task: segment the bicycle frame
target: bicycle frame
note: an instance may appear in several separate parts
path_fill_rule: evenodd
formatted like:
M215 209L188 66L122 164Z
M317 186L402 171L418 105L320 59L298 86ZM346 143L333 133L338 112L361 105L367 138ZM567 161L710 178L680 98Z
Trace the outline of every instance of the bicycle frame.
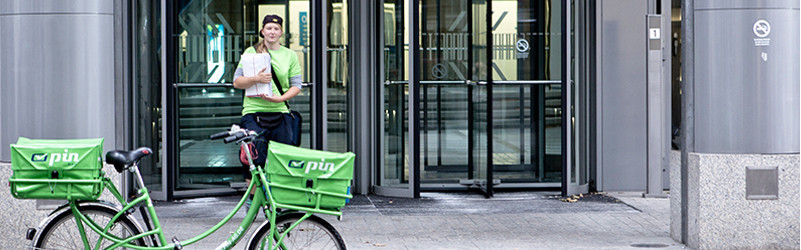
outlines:
M107 225L99 225L78 211L79 202L73 200L68 203L70 209L76 220L81 238L86 247L94 245L92 249L98 249L102 240L108 240L116 243L108 248L123 247L137 249L175 249L176 245L180 247L192 244L210 235L229 222L232 217L239 211L246 200L247 195L260 181L256 180L252 181L242 199L238 202L233 211L212 228L199 235L184 241L180 241L168 242L165 236L151 199L145 187L140 188L138 192L141 195L129 203L125 201L112 182L108 178L104 178L103 183L114 196L123 206L123 207L110 221ZM146 212L150 218L150 222L146 221L144 223L153 223L153 229L145 232L122 239L107 233L110 228L112 222L116 221L134 208L144 203L146 206ZM256 204L266 204L264 192L255 192L253 199L253 204L236 231L224 242L217 249L228 249L236 244L242 238L254 221L262 205ZM156 236L158 242L153 242L156 246L137 246L129 243L142 238L148 238ZM85 230L83 226L84 224L93 231L100 235L98 242L88 242ZM273 224L275 213L273 208L270 215Z
M307 190L270 183L267 179L264 168L255 166L250 151L246 148L248 144L256 135L248 135L235 140L246 153L252 179L245 193L232 211L216 225L201 234L181 242L174 237L170 243L165 236L158 218L151 198L138 168L138 163L134 162L127 170L133 173L138 190L138 197L128 203L108 177L102 178L102 183L122 206L121 210L111 218L107 225L99 225L79 211L79 203L75 200L70 200L68 204L70 211L74 215L81 239L86 249L93 245L95 249L99 249L102 242L107 240L115 243L108 249L120 247L148 250L164 249L163 250L180 248L195 243L217 231L224 225L228 223L241 208L254 188L260 188L259 192L254 193L252 204L245 217L235 232L225 241L218 245L216 249L229 249L238 243L253 223L261 208L266 206L270 212L264 211L269 222L270 234L267 239L275 239L276 246L273 241L269 241L267 249L277 249L287 234L305 220L317 213L341 216L341 211L320 209L320 200L323 194L343 198L353 198L350 194L346 195L320 191L316 193L317 204L315 208L276 203L273 199L266 198L272 196L270 186L303 191ZM145 210L141 212L145 215L146 231L139 234L122 238L108 234L113 222L117 221L121 216L126 216L134 211L135 206L142 207L144 204ZM287 211L279 214L275 208L306 212L302 217L280 233L276 231L276 220L279 215L293 212ZM87 239L84 224L100 236L97 242L91 242ZM153 246L138 246L130 243L143 238L152 240ZM149 226L152 221L152 230Z
M261 207L269 205L270 211L268 215L272 237L276 237L275 220L278 215L275 209L276 205L272 200L264 198L270 195L269 186L263 168L254 166L251 157L248 151L251 175L258 178L253 178L244 195L231 212L217 224L203 233L187 240L181 242L174 238L172 243L168 242L163 231L148 191L144 184L136 162L129 169L134 174L139 185L138 192L139 196L130 202L126 202L116 187L107 176L103 178L103 184L112 194L123 207L106 225L102 226L89 219L78 210L79 203L73 199L68 202L71 211L74 216L84 245L88 249L92 244L97 250L104 239L116 243L108 248L126 247L127 248L151 250L160 249L173 249L192 244L210 235L229 222L246 201L247 196L255 186L262 188L262 192L255 192L251 206L242 222L234 233L224 242L219 245L216 249L229 249L238 243L253 223ZM147 223L153 222L153 229L140 234L121 239L108 233L112 223L142 203L146 204L146 212L150 219ZM152 242L158 246L140 246L132 245L131 242L142 238L153 238L154 236L158 237ZM83 224L100 235L98 242L88 242ZM308 213L280 235L277 242L281 242L285 235L301 222L314 213ZM270 242L269 249L278 248Z

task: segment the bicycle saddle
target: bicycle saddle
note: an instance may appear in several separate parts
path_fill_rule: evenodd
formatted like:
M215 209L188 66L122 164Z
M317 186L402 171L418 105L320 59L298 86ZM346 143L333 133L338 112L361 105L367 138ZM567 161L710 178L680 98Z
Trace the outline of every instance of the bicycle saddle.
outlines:
M132 151L115 150L107 152L106 157L106 163L114 165L115 169L120 173L124 170L126 165L130 165L135 162L139 160L141 157L149 155L153 153L152 149L145 147L141 147L137 149Z

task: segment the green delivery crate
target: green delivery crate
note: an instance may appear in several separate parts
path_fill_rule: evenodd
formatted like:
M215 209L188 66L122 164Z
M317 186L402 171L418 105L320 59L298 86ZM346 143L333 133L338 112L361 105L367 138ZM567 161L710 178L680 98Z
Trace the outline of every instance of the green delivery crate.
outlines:
M15 198L24 199L51 199L96 200L102 192L104 187L101 180L102 154L103 139L46 140L42 139L31 139L20 137L16 144L11 144L12 175L9 180L12 194Z
M328 209L337 209L343 207L348 199L352 197L349 192L351 181L353 177L353 167L355 155L351 152L343 153L328 152L297 147L270 141L268 149L267 177L270 183L270 188L274 201L281 204L285 204L308 207L316 207L319 198L319 208Z

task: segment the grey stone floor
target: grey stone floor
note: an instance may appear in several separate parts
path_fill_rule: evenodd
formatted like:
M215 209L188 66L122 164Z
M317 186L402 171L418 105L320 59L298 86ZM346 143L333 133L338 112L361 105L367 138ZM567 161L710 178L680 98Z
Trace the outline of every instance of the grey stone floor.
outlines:
M341 222L330 216L322 216L334 225L344 238L349 249L582 249L630 249L644 246L679 249L685 246L671 240L669 232L670 210L669 199L642 198L640 193L609 193L609 197L598 195L582 198L576 203L561 202L554 191L532 192L499 191L493 199L486 199L480 194L471 192L423 193L421 199L406 199L367 195L356 196L344 209L344 218ZM228 196L190 199L168 202L156 202L156 209L168 238L187 239L199 234L216 224L233 209L239 197ZM36 209L35 200L18 200L10 197L7 180L11 173L8 164L0 164L4 171L0 171L0 206L4 211L0 226L0 249L23 249L31 243L23 238L27 227L36 227L49 211ZM202 241L186 247L186 249L212 249L230 234L242 220L244 213L239 211L229 224ZM234 249L243 249L245 244L241 244Z
M608 196L598 195L582 198L574 203L560 201L555 192L528 192L501 192L489 200L476 193L424 193L421 199L404 199L375 196L358 196L343 210L345 215L342 222L331 216L321 216L334 225L343 237L349 249L583 249L627 249L644 248L682 249L686 246L672 240L669 233L669 199L642 198L640 193L613 193ZM232 209L237 201L238 197L216 197L157 203L156 207L168 238L188 239L214 225ZM223 241L242 219L244 213L240 212L234 218L231 223L207 239L187 247L187 249L210 249ZM244 242L234 249L244 249Z

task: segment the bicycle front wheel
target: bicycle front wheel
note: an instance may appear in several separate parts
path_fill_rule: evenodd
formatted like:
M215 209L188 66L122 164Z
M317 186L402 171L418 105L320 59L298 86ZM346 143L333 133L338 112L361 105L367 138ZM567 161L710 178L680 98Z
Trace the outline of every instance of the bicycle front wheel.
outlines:
M74 216L70 210L65 210L44 226L34 245L34 249L86 249L80 235L80 232ZM105 227L118 212L105 206L91 205L79 205L78 210L85 216L101 227ZM121 239L141 233L132 221L126 216L121 216L118 220L114 222L107 233ZM90 246L93 250L100 239L100 235L83 222L83 228ZM115 244L107 239L103 239L100 243L100 250ZM145 246L144 240L140 238L132 242L134 245Z
M346 248L344 241L334 227L320 217L315 216L311 216L299 224L285 236L279 249L332 249L345 250ZM268 244L267 240L270 235L270 228L268 224L257 230L248 245L248 249L268 249ZM275 242L282 232L300 219L305 214L301 213L293 213L280 216L276 219L276 228L279 233L273 240L273 244L275 247Z

